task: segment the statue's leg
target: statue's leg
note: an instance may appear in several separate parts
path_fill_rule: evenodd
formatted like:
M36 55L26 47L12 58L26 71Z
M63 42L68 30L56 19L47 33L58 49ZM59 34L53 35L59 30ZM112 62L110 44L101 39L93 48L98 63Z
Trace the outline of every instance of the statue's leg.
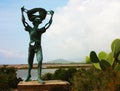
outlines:
M31 70L33 66L33 62L34 56L35 53L33 48L31 46L29 47L28 60L28 73L27 77L25 81L29 81L31 77Z
M42 53L42 49L40 47L40 50L37 50L36 55L36 56L38 63L38 82L43 83L45 82L41 79L41 75L42 65L43 56Z

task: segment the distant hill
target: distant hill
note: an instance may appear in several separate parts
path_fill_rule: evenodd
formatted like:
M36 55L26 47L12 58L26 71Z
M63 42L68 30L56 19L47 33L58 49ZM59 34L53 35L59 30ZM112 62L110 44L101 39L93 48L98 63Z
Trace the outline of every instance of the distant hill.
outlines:
M45 62L48 63L72 63L74 62L63 59L56 59L56 60Z

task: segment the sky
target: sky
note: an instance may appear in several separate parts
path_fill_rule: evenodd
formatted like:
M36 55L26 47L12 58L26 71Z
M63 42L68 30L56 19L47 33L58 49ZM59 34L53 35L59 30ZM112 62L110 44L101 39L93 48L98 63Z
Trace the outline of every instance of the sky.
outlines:
M50 10L54 10L53 22L49 29L42 35L42 40L43 58L43 62L45 62L58 59L65 59L71 61L85 62L86 55L87 56L89 56L90 51L95 50L98 54L100 51L104 51L108 53L112 50L110 46L113 40L120 37L120 0L1 0L0 5L0 39L1 43L0 46L0 64L27 64L28 47L29 41L29 36L28 32L24 31L24 28L21 21L21 15L20 8L23 6L28 9L39 7L43 8L49 11ZM35 64L38 61L34 60Z

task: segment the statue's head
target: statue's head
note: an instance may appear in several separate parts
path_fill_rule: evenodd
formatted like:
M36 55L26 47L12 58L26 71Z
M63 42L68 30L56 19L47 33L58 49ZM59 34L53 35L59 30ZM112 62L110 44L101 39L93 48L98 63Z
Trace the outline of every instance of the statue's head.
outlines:
M36 24L38 25L43 22L42 21L39 17L37 17L33 20L32 24L33 22L33 25L37 25Z
M34 8L32 9L27 11L28 19L32 22L39 22L37 21L41 22L46 18L47 12L45 9L41 8ZM35 14L38 13L37 15Z

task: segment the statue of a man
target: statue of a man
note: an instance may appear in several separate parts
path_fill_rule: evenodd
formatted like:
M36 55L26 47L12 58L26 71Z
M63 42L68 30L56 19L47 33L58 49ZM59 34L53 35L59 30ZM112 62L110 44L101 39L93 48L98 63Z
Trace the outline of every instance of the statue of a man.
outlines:
M43 57L41 43L41 36L50 26L52 22L52 18L54 13L54 11L50 10L52 11L46 11L45 9L41 8L34 8L30 10L28 10L23 7L21 8L22 18L22 22L24 26L26 31L29 32L30 40L29 46L28 61L28 73L27 77L25 81L30 81L31 75L31 70L33 66L33 62L34 56L36 53L36 57L38 62L38 82L43 83L45 82L41 79L41 75L42 63ZM41 28L38 27L46 17L46 16L48 12L51 16L49 22L44 26ZM28 24L25 20L25 18L24 13L28 13L27 14L29 21L31 21L33 25L33 27ZM38 15L35 14L38 13Z

